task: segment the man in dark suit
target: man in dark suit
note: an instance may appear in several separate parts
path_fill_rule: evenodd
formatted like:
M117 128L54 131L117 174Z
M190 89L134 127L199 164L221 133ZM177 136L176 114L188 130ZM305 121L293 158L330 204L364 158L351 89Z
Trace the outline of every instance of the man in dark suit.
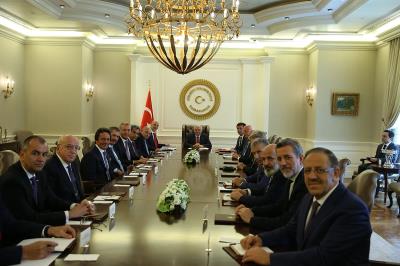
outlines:
M141 154L144 158L149 158L151 155L155 150L156 149L153 142L149 141L150 139L150 129L148 126L144 126L141 130L141 132L135 141L136 146L139 150Z
M140 153L139 149L136 147L134 142L130 140L131 128L131 124L124 122L120 124L120 137L117 142L113 147L115 150L123 166L125 171L127 171L129 166L136 164L144 163L147 161ZM136 136L136 131L135 134Z
M266 205L253 207L252 209L247 208L243 205L239 205L236 210L237 215L239 215L244 222L249 223L252 228L268 231L277 228L286 224L295 213L302 199L307 192L304 182L304 175L302 163L303 157L303 151L299 143L293 139L285 139L278 143L276 147L277 157L281 172L287 180L281 197L278 202Z
M242 152L243 148L244 132L244 128L246 125L246 124L242 122L238 122L236 126L237 132L239 136L237 140L236 145L234 148L234 152L238 153L239 155Z
M15 244L25 239L33 238L46 237L74 238L76 234L74 229L68 225L55 227L53 226L47 226L37 223L30 222L22 220L16 220L10 213L4 205L0 196L0 265L9 265L20 264L22 259L27 260L35 260L44 258L54 251L56 244L52 241L37 241L31 244L23 246L15 246Z
M250 189L250 194L248 189L242 189L234 190L231 194L231 198L238 201L247 207L254 207L254 206L270 204L277 202L281 197L286 182L286 178L282 174L279 169L279 165L277 160L276 149L276 144L269 144L263 150L260 155L262 162L262 167L264 171L267 178L267 184L261 192L261 194L259 190Z
M367 157L367 160L371 163L366 163L359 165L358 169L358 173L360 173L370 168L372 164L378 164L380 160L381 165L385 163L386 159L385 155L387 154L384 152L388 150L397 151L397 149L396 145L392 142L394 137L394 133L390 130L384 130L382 134L382 143L377 146L376 152L374 157ZM396 160L397 156L400 156L396 153L393 160L394 163Z
M186 139L185 147L188 148L195 148L193 149L206 148L211 149L212 147L212 145L209 138L206 134L202 133L202 129L201 126L195 125L193 131L195 132L194 133L189 134Z
M251 155L251 150L249 138L251 134L253 131L253 129L251 125L246 125L243 129L243 135L242 150L239 152L234 152L232 156L233 156L233 159L236 159L243 163L244 159L247 163L249 163L251 162L251 158L249 158Z
M121 173L123 174L125 170L124 169L122 162L117 153L115 145L116 145L120 137L120 129L117 127L110 127L109 130L110 128L111 135L109 147L107 151L109 153L110 157L114 159L117 163L118 164L118 168L120 175Z
M112 159L107 151L110 141L111 133L108 128L98 128L95 134L95 144L93 148L83 156L81 163L81 169L82 179L88 181L93 181L97 184L104 185L120 174L118 163L113 159Z
M61 225L66 223L71 218L76 218L91 212L90 205L87 201L83 201L79 204L65 201L57 197L49 186L45 174L42 170L44 166L48 151L46 141L41 137L33 135L27 138L24 142L20 155L20 161L12 165L2 177L3 182L1 188L2 198L8 209L16 218L41 223L53 225Z
M241 241L243 247L247 250L243 258L243 262L253 262L263 265L308 265L312 266L331 265L369 265L369 254L371 230L368 208L358 197L346 189L340 181L340 172L337 158L331 151L324 148L314 148L306 153L304 161L304 178L309 193L303 199L294 217L285 225L273 231L261 233L257 236L248 236ZM263 245L273 248L276 246L288 248L289 252L277 252L272 255L259 247Z
M159 125L158 121L154 120L153 120L150 125L150 129L151 129L149 141L149 142L153 143L151 145L157 149L161 148L162 147L167 145L159 143L157 135L157 131L159 127Z
M81 184L78 161L76 161L77 157L77 153L80 148L79 141L75 136L67 135L59 138L57 142L57 148L55 153L46 163L43 170L46 174L49 185L55 194L62 199L69 202L80 202L84 197Z

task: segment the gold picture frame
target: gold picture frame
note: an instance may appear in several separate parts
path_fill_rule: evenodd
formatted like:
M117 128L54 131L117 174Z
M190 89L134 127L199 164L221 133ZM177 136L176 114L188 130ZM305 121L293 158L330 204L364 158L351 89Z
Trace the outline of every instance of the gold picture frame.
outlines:
M332 93L331 114L333 115L354 116L358 115L360 97L360 93Z

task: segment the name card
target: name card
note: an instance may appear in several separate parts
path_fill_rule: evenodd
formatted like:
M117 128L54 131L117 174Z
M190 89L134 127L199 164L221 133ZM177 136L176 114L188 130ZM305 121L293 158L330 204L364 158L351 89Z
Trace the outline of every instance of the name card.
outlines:
M133 199L134 192L134 188L132 185L129 189L128 193L130 201L131 200Z
M158 172L158 166L155 166L154 169L154 173L157 174Z
M142 184L145 185L146 183L146 178L147 174L143 174L142 179Z
M81 230L80 237L80 247L83 247L88 245L90 241L91 237L91 229L89 226L88 228L82 231Z
M218 177L218 169L219 168L215 167L215 177Z
M116 211L116 204L114 203L110 205L109 210L109 219L114 219Z

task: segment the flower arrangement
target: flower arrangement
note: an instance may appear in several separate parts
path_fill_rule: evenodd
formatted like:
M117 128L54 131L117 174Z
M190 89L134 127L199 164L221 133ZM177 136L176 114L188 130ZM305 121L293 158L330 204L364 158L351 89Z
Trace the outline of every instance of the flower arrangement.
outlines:
M189 195L189 187L184 180L173 179L169 182L164 190L160 195L157 202L157 210L164 213L173 211L176 208L181 208L181 210L186 210L187 204L190 200Z
M196 150L191 150L187 152L184 157L184 162L187 163L199 163L200 161L200 153Z

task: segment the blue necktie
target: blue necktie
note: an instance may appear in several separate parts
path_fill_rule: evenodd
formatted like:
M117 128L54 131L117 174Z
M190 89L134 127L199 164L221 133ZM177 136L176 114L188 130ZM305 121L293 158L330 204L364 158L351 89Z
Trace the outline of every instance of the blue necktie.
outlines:
M124 144L125 148L128 161L132 160L131 159L131 155L129 149L129 145L128 141L130 140L126 140Z
M106 153L106 151L104 151L103 153L102 151L105 167L106 169L107 181L110 181L111 179L111 177L109 171L109 165Z
M36 177L34 174L30 179L31 184L32 188L33 196L35 203L38 204L38 193L37 182Z
M78 190L76 184L76 178L72 170L72 168L70 164L67 167L68 172L70 179L74 192L75 197L79 202L79 195Z

